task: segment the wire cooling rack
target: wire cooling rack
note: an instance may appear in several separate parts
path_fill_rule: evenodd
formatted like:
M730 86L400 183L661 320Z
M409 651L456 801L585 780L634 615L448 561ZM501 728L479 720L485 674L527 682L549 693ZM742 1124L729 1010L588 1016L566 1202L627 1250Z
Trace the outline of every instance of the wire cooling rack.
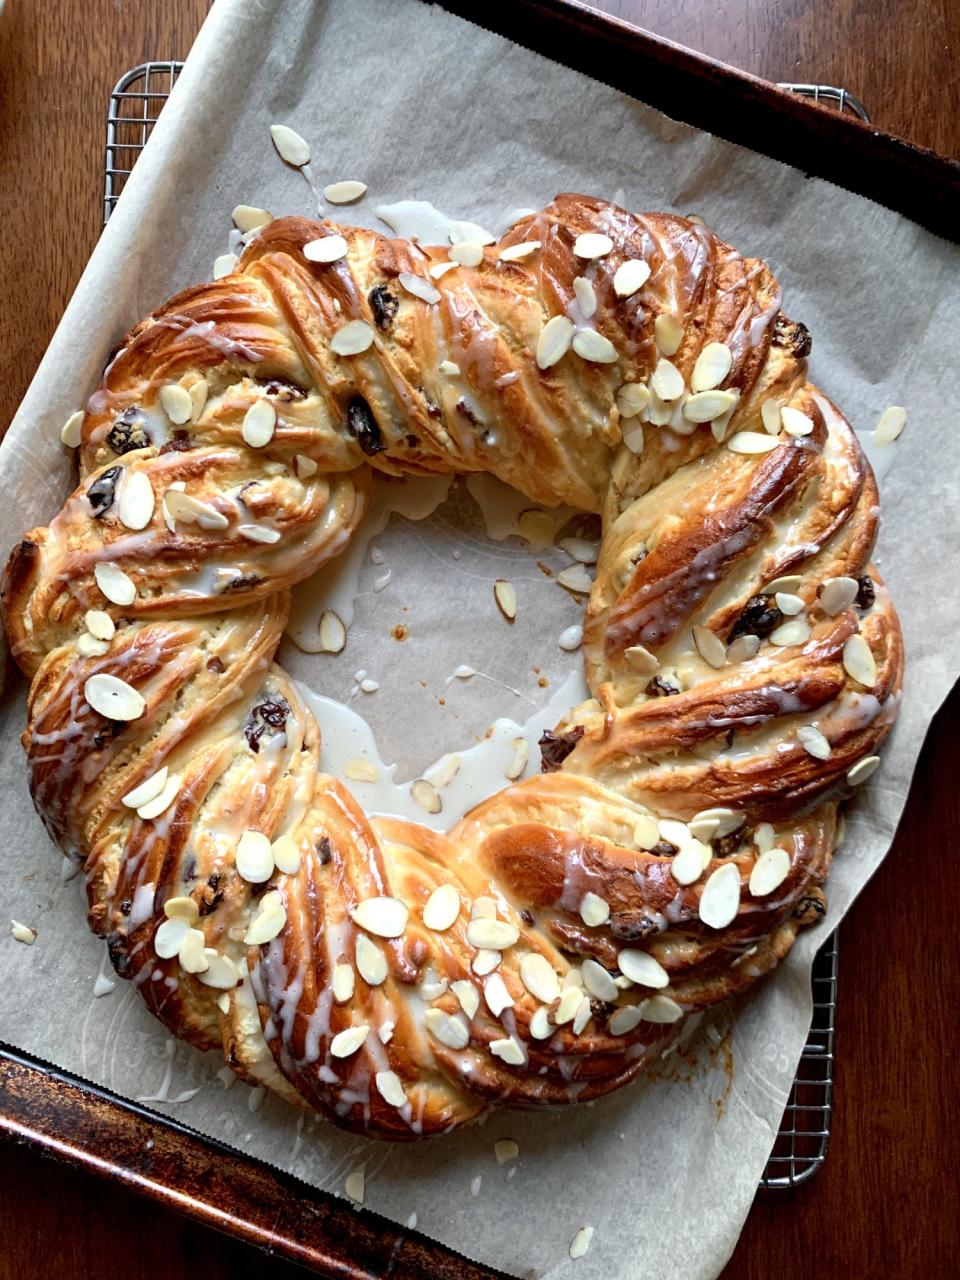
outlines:
M767 1190L790 1190L812 1177L826 1157L830 1134L834 1057L834 1028L837 976L837 933L831 934L815 959L812 972L813 1020L776 1140L759 1186ZM105 225L169 95L184 64L177 61L150 61L132 68L121 77L111 94L107 119L103 219ZM836 102L839 110L849 110L867 120L867 113L857 99L843 90L826 86L783 84L779 87L819 100Z

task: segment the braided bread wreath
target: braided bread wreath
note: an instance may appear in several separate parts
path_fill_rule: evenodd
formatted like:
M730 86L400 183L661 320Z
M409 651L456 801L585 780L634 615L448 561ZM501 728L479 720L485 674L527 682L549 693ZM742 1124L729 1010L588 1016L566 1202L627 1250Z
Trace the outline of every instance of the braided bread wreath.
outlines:
M235 1072L352 1129L395 1140L449 1131L494 1105L589 1101L631 1080L676 1037L684 1019L751 986L788 952L800 927L820 918L841 798L871 771L898 708L903 656L898 619L869 559L878 523L878 487L847 421L806 378L807 330L783 316L777 284L763 261L743 258L696 221L665 214L635 216L600 200L565 194L491 245L434 249L350 227L284 217L252 239L233 274L182 292L136 327L113 357L82 419L81 483L49 526L31 532L12 553L5 577L6 624L13 655L32 680L25 738L34 800L53 839L86 870L90 925L163 1024L201 1049L221 1048ZM321 770L321 727L273 656L284 629L291 588L345 548L365 510L373 470L390 475L489 471L542 505L568 504L603 516L603 541L585 623L584 658L592 696L543 738L544 772L484 800L445 836L399 819L368 819L344 786Z

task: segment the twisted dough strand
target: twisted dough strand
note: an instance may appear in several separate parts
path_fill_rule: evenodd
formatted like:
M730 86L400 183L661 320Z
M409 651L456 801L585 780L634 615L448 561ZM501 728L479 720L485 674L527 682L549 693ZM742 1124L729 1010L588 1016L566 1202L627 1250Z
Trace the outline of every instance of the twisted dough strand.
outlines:
M220 1046L233 1069L349 1127L398 1140L449 1130L493 1104L587 1101L627 1081L664 1050L687 1016L749 987L788 951L800 926L819 918L846 774L865 775L897 712L903 659L898 620L869 560L877 529L877 487L848 423L806 379L807 331L782 316L778 286L763 262L743 258L696 222L668 215L637 216L585 196L563 196L483 251L481 263L436 273L445 251L295 218L273 221L248 247L234 275L183 292L136 327L111 361L83 419L80 486L48 528L32 531L12 554L5 578L6 625L13 653L32 680L25 742L35 802L53 838L85 868L92 926L161 1021L203 1049ZM508 787L473 810L446 836L397 819L368 819L344 787L321 770L321 731L292 681L271 661L285 626L290 588L343 549L364 512L372 474L490 471L543 505L566 503L603 515L604 537L584 630L590 699L544 738L544 774ZM687 398L704 380L723 388L712 421L699 424ZM345 237L347 253L327 265L310 261L303 246L332 233ZM549 319L566 316L552 330L573 346L548 365L542 335ZM609 251L588 259L581 236L608 237ZM127 719L94 709L116 695ZM338 356L350 323L354 354Z

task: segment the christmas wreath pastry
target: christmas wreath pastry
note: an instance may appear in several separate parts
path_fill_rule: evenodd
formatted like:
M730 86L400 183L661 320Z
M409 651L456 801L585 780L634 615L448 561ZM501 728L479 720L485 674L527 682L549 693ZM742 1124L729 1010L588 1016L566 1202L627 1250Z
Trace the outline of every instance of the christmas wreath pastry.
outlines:
M468 227L451 249L427 248L362 229L290 218L274 221L250 242L234 274L180 293L134 329L112 359L79 424L81 483L49 526L27 534L6 568L5 615L12 652L32 681L25 741L34 800L54 840L85 869L91 927L107 941L113 962L170 1030L204 1049L220 1047L233 1070L350 1128L398 1140L447 1131L493 1105L588 1101L630 1080L676 1036L686 1017L746 989L786 954L800 928L820 918L841 800L872 771L898 707L903 659L899 622L870 559L878 522L878 488L848 422L806 378L807 330L784 316L776 282L763 262L742 257L696 221L665 214L637 216L598 200L566 194L495 242ZM543 505L570 504L603 517L602 549L585 619L585 662L592 697L542 738L542 774L504 787L444 835L405 821L371 818L321 766L322 728L273 656L284 628L290 588L344 548L363 514L373 470L392 475L489 471Z

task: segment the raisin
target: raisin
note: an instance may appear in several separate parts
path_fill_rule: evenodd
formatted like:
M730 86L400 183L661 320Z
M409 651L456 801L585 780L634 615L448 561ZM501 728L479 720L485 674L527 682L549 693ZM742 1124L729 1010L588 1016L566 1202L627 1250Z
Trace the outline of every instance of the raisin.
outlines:
M213 872L208 879L207 884L203 889L201 898L198 904L199 913L201 917L208 915L213 911L222 899L224 891L221 885L222 876L220 872Z
M711 839L710 843L714 856L718 858L728 857L740 849L751 834L746 827L742 826L740 828L723 836L718 836Z
M647 696L656 697L676 695L680 693L680 689L657 675L647 684L644 691Z
M810 355L812 348L812 339L809 331L805 325L800 322L792 321L781 313L777 315L774 323L773 344L788 350L796 359L803 359Z
M726 643L730 644L742 635L755 635L761 638L767 637L781 622L783 616L778 608L771 601L771 596L759 594L750 598L728 634Z
M557 734L549 730L544 732L538 742L541 752L541 772L547 773L558 770L566 758L573 750L584 734L584 726L576 726L568 732Z
M386 285L381 284L374 287L368 295L368 301L374 316L377 327L382 331L388 329L396 314L399 306L399 298L390 293Z
M131 451L149 447L150 441L146 428L146 418L138 407L130 406L116 417L110 430L107 435L107 443L114 452L121 455Z
M424 401L425 406L428 417L439 420L442 416L442 412L439 406L432 401L427 395L422 387L419 389ZM476 418L471 418L472 421L476 422Z
M598 1022L605 1022L613 1013L615 1006L611 1003L595 998L591 998L590 1005L592 1017Z
M307 392L297 385L278 379L271 379L261 384L265 394L286 403L306 399Z
M635 554L631 556L631 564L636 567L647 557L649 551L645 548L640 548Z
M196 857L192 855L188 855L182 864L180 877L182 882L186 883L194 881L196 877L197 862Z
M483 425L465 399L462 396L456 403L456 410L472 424L476 426Z
M620 940L627 941L634 941L658 932L658 928L655 922L642 913L639 917L626 913L621 913L610 917L608 924L611 933Z
M126 948L126 941L119 933L112 933L107 937L108 955L115 972L122 977L126 977L129 970L129 959Z
M121 901L119 908L120 914L125 917L129 916L132 909L132 901L130 898L126 898Z
M321 865L326 865L330 863L332 859L332 848L330 839L323 835L316 844L316 849Z
M362 397L356 396L347 405L347 429L357 441L362 451L368 456L374 456L386 448L378 425L366 400Z
M672 857L676 855L678 851L678 847L666 840L660 840L651 848L650 853L659 857Z
M259 585L262 580L258 575L241 575L231 580L224 585L222 589L222 593L231 592L235 592L250 589Z
M287 717L290 713L290 706L283 698L272 701L266 701L254 707L251 711L244 726L244 734L252 752L259 753L259 742L269 728L281 732L285 729Z
M804 924L811 924L825 916L827 909L825 898L821 892L818 896L807 896L799 900L793 912L794 916Z
M875 586L871 577L867 575L857 578L858 584L858 592L855 600L855 604L859 609L866 610L870 609L875 602L876 596Z
M527 908L520 910L520 915L523 922L529 926L533 926L534 920L533 915Z
M178 430L173 433L172 438L163 444L159 451L160 456L173 452L181 452L188 451L193 448L193 443L188 432L184 430Z
M114 502L117 483L123 468L116 466L106 470L91 484L87 491L86 495L91 507L93 518L98 519L104 515Z
M222 673L225 669L223 662L218 656L215 655L208 659L206 666L208 670L217 674Z

